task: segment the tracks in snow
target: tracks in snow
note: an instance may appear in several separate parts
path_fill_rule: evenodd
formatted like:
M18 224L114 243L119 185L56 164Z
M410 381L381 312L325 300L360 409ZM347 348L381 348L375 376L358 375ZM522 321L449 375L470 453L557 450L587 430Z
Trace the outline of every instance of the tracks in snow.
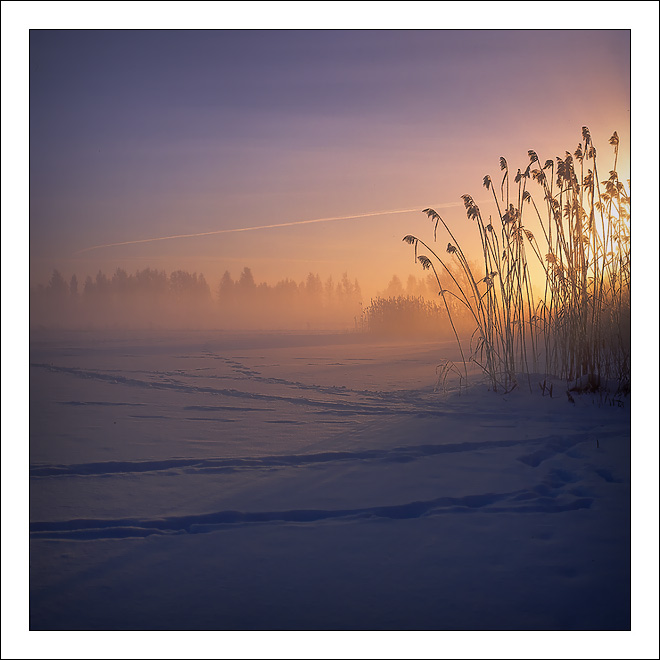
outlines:
M409 400L396 393L378 393L368 392L370 397L379 399L376 403L368 403L340 401L335 398L331 399L312 398L304 396L291 396L239 390L232 388L221 388L191 385L167 376L167 380L148 380L124 376L115 373L52 365L43 363L31 363L31 367L69 374L75 377L100 381L126 386L154 390L167 390L182 393L211 395L228 397L251 401L282 403L315 408L328 413L367 415L397 414L406 415L445 416L447 412L424 408L418 406L412 407ZM299 389L316 391L325 395L347 394L351 393L362 397L366 392L346 390L342 388L328 388L314 385L306 386L302 384L286 381L279 383L280 379L264 379L272 384L282 384ZM86 402L65 402L71 405L85 405Z
M388 519L395 520L414 519L443 514L462 514L479 511L487 513L511 512L516 513L560 513L590 508L594 500L583 497L549 497L524 490L509 493L491 493L461 497L442 497L425 501L418 501L397 505L343 509L298 509L282 511L263 511L257 512L223 511L200 514L159 518L83 519L49 522L34 522L30 524L31 538L82 540L141 537L157 534L191 534L212 532L221 529L254 524L310 524L334 520L342 522L370 519Z
M489 493L378 506L337 509L294 509L282 511L224 511L157 518L78 519L30 523L31 536L36 539L76 539L83 540L142 537L157 534L194 534L253 524L313 524L331 521L416 519L428 516L476 512L491 513L559 513L592 507L593 499L588 494L569 486L578 479L571 471L550 469L535 486L509 493ZM211 355L206 357L224 361L235 374L228 376L192 372L106 371L32 363L32 367L127 387L234 398L239 405L183 405L185 411L242 413L272 410L282 404L304 406L319 415L405 415L443 417L454 415L455 411L434 409L425 403L423 391L375 391L309 384L278 378L268 378L234 360ZM34 479L105 477L148 473L219 474L246 471L300 468L348 464L406 463L444 454L496 450L518 446L523 452L516 460L532 469L559 454L570 454L575 445L594 439L589 433L576 432L570 435L552 435L528 439L497 439L458 443L410 445L391 448L284 455L204 458L176 458L160 460L120 461L30 466L30 476ZM266 386L285 388L284 393L256 392L194 384L202 378L211 381L224 379L255 382ZM61 406L143 406L149 406L143 403L94 401L60 401ZM621 483L613 474L597 471L600 478L609 483ZM507 419L509 414L487 411L488 419ZM293 423L289 420L269 420L273 423ZM297 394L288 396L287 389Z
M30 477L89 476L109 476L121 474L179 470L189 473L223 473L247 470L257 470L292 467L301 467L338 462L376 462L403 463L443 454L499 449L508 447L542 445L540 449L517 459L535 468L545 460L559 453L564 453L587 438L583 434L569 437L551 436L534 439L487 441L441 444L429 444L357 451L336 451L307 454L275 455L256 457L221 458L177 458L162 460L128 461L114 461L74 464L46 465L35 465L30 468Z

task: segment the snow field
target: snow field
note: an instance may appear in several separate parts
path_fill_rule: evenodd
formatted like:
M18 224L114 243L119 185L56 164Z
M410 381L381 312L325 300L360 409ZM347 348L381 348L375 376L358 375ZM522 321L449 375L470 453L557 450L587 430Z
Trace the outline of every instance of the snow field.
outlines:
M169 335L147 341L141 336L109 337L104 343L72 337L32 342L31 357L30 458L31 626L33 630L625 630L630 628L630 415L626 401L583 395L572 405L563 395L552 398L518 388L508 395L494 394L476 383L462 395L435 392L435 363L454 358L452 345L372 344L357 336L184 337Z

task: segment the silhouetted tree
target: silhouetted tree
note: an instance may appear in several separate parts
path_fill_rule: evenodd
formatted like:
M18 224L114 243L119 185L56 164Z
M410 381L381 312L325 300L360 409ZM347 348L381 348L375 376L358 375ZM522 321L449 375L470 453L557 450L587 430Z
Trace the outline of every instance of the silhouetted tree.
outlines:
M83 290L83 294L86 298L90 298L93 296L95 287L94 281L92 280L91 276L87 275L84 284Z
M95 293L100 296L106 296L109 292L109 283L106 275L99 270L96 276L95 285Z
M53 272L49 281L48 290L49 296L54 299L63 298L69 293L69 288L66 282L58 270L55 269Z
M331 302L334 298L335 290L334 284L332 276L329 276L326 281L324 287L324 296L327 302Z
M354 281L353 286L353 296L356 300L361 302L362 295L360 286L358 282L357 277Z
M244 267L239 279L238 284L244 293L253 292L256 288L256 286L253 275L249 267Z
M403 286L401 280L395 273L392 277L385 291L385 297L395 297L403 294Z
M123 296L128 292L131 286L130 278L125 270L118 267L113 275L111 282L112 292Z
M203 274L198 277L196 273L191 274L185 271L179 270L171 273L170 278L170 291L178 298L186 298L190 300L199 300L210 296L210 291Z
M169 286L169 279L165 271L159 271L150 268L146 268L136 273L136 283L137 287L140 291L154 295L161 295L166 294Z
M308 297L319 300L321 299L323 292L323 286L320 277L317 275L315 275L310 272L307 277L304 286L304 290Z
M197 289L199 297L209 300L211 296L211 292L210 287L205 278L201 272L197 278Z
M226 304L232 297L234 292L235 284L229 271L225 271L218 286L217 293L218 302L221 304Z

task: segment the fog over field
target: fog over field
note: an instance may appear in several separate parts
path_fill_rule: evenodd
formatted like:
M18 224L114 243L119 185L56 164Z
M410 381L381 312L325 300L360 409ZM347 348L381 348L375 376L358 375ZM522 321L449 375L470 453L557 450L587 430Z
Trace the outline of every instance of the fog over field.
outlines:
M263 282L257 283L249 267L245 267L235 280L228 270L212 290L203 275L179 270L169 273L148 268L130 275L118 267L110 277L99 271L95 278L88 275L81 288L74 273L68 283L56 269L46 286L35 287L31 297L31 323L33 327L57 327L85 329L170 328L202 329L207 328L268 330L279 329L312 329L357 327L361 314L362 296L358 282L349 280L346 273L335 283L331 276L323 283L319 276L311 273L300 284L287 277L273 285Z
M30 299L30 326L35 329L82 329L86 330L129 329L247 330L260 331L365 332L381 336L440 337L451 335L449 316L464 330L471 330L471 320L465 310L453 300L448 308L443 305L438 292L438 286L432 275L409 275L405 283L396 274L370 298L364 294L357 279L351 280L346 272L335 281L330 275L324 283L319 275L311 273L301 282L286 278L272 285L256 281L251 269L246 266L235 280L228 270L213 289L203 275L179 270L169 273L147 269L130 274L118 267L110 277L99 270L95 278L87 275L82 286L74 273L68 281L55 269L46 285L40 284L32 288Z

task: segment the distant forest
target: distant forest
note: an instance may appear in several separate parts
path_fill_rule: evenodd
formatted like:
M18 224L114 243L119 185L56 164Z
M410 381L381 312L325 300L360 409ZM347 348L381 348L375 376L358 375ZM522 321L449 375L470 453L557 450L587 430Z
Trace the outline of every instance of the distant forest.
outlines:
M263 282L257 283L250 268L245 266L236 280L227 270L213 289L202 274L179 270L169 273L149 268L130 274L118 267L110 277L99 270L95 278L87 276L82 284L74 273L68 281L58 270L54 270L47 285L38 285L30 290L30 326L91 329L106 328L252 329L259 330L287 329L308 330L356 330L391 336L445 334L448 315L438 295L437 284L432 276L417 278L411 274L404 283L395 274L384 289L368 302L363 301L360 284L345 273L336 281L330 276L324 282L318 274L309 273L305 280L299 282L286 278L273 285ZM460 319L462 312L450 299L452 317Z
M245 266L236 280L227 270L213 291L203 275L179 270L168 274L164 271L147 268L131 274L118 267L111 277L99 271L94 279L88 275L82 284L74 273L68 282L58 270L54 270L47 285L38 285L30 291L31 326L78 328L207 328L304 329L355 326L361 314L362 295L358 280L350 281L346 272L336 283L331 276L324 283L319 276L311 273L301 283L287 278L272 285L256 282L250 268Z

